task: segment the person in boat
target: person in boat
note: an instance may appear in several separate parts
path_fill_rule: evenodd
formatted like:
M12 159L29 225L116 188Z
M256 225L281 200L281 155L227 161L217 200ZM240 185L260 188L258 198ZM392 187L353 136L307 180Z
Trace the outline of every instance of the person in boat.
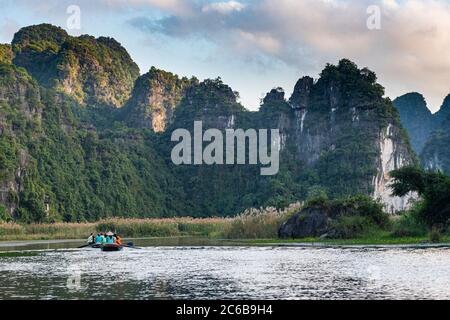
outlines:
M106 243L106 237L104 233L100 233L97 238L96 240L96 244L100 244L102 245Z
M95 243L95 240L94 235L92 232L88 238L87 243L88 244L90 245Z
M95 239L95 243L97 244L101 244L102 242L102 237L101 233L98 233Z
M120 237L121 236L119 236L116 234L114 234L115 239L115 243L120 246L122 245L122 241Z
M112 233L108 233L106 236L106 244L114 244L115 242L114 238Z

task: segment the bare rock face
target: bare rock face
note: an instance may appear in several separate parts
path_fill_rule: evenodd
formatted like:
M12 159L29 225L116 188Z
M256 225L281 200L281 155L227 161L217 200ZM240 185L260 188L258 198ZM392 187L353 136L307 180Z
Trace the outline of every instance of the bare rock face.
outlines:
M151 129L155 132L164 132L167 126L173 122L174 110L180 102L184 95L187 88L191 85L191 81L186 78L181 78L171 73L160 70L153 67L148 73L140 77L136 82L131 99L128 102L123 112L125 121L133 127Z
M380 157L378 158L377 175L373 178L374 192L374 198L379 199L384 203L387 211L393 214L398 211L408 208L412 200L417 199L417 195L412 193L404 197L398 197L392 196L392 191L390 187L392 180L388 172L399 169L406 165L411 165L414 163L410 153L405 144L398 140L401 136L400 129L390 122L387 127L381 130L379 138L379 143Z
M290 103L294 109L306 109L310 103L311 91L314 85L314 80L310 77L303 77L295 84L294 91L290 99Z

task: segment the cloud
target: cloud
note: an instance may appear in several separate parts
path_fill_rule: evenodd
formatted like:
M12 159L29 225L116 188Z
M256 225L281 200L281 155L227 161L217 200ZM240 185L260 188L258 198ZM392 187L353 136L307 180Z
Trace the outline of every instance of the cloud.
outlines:
M0 26L0 36L3 42L10 42L14 35L20 27L18 23L12 19L6 18L6 20L5 18Z
M230 50L230 54L235 54L234 59L265 56L305 70L315 70L327 62L334 62L343 57L348 57L377 71L388 88L388 93L399 94L409 90L419 90L432 97L432 104L437 108L438 100L450 91L450 4L443 0L410 0L406 1L394 0L359 1L343 0L262 0L243 3L235 1L209 3L199 7L198 1L186 1L190 6L190 14L175 14L155 20L143 17L130 22L136 27L147 32L157 32L169 37L200 37ZM369 30L366 23L368 18L367 6L377 4L381 10L381 30Z
M117 7L121 8L138 7L150 7L158 9L168 13L179 15L187 15L192 14L192 10L193 4L191 1L181 0L100 0L100 2L107 6L111 8Z
M214 11L223 14L228 14L234 11L242 11L245 7L245 5L239 2L235 1L229 1L227 2L220 2L207 4L202 7L202 12L209 12Z
M237 61L253 61L257 66L262 61L272 61L312 75L318 74L326 62L334 62L343 57L350 58L362 66L367 66L377 72L389 95L393 96L415 90L425 94L435 110L450 90L450 2L446 0L239 0L52 0L43 1L7 0L11 3L18 3L31 8L41 16L65 14L65 7L73 3L80 5L83 14L98 17L113 12L124 17L134 17L127 22L150 38L161 35L165 41L176 43L180 39L198 40L212 44L221 55ZM366 23L368 18L367 9L369 5L378 5L381 10L381 30L368 30Z

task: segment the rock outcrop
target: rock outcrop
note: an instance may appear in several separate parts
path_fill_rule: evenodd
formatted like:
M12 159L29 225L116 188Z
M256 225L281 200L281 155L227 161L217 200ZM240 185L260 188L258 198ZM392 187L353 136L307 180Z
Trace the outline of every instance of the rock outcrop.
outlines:
M111 38L101 37L97 39L91 36L70 37L63 29L46 24L23 28L15 34L12 44L15 55L14 64L24 68L43 86L56 89L68 95L82 105L97 106L107 106L117 108L122 107L130 96L135 81L139 75L139 69L127 52L118 42Z
M307 203L304 208L295 214L281 225L278 232L279 238L286 239L323 238L351 238L363 233L368 226L384 226L389 217L383 210L382 204L366 196L359 195L359 196L336 200L316 199L311 203Z
M328 65L316 83L311 77L300 78L288 103L284 98L284 94L281 89L273 90L265 99L260 111L266 120L265 126L279 128L282 133L283 149L297 151L295 157L307 166L303 170L315 169L319 177L319 182L331 196L340 196L362 192L381 199L385 204L388 211L394 212L407 208L409 198L399 199L391 196L389 171L415 163L415 156L409 144L408 137L404 134L397 112L389 100L383 98L384 90L376 81L376 75L367 69L359 69L349 60L342 60L338 66ZM266 110L271 110L270 115Z
M135 84L132 95L122 113L122 117L131 127L152 129L155 132L164 132L169 125L173 123L174 112L190 85L195 84L195 80L189 80L186 78L181 78L171 73L152 67L148 73L138 78Z
M313 237L319 237L329 232L331 227L331 219L328 215L328 212L318 205L314 207L308 208L294 215L289 219L283 223L278 232L278 237L282 239L301 239Z

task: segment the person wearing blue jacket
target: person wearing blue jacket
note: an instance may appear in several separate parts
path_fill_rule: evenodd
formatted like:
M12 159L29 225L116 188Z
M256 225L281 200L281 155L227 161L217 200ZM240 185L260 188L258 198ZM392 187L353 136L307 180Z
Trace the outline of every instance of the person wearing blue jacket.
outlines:
M113 236L109 235L107 235L106 238L106 244L113 244L115 243L114 240Z
M104 235L103 234L99 234L97 235L95 240L96 244L102 244L106 243L106 240Z

